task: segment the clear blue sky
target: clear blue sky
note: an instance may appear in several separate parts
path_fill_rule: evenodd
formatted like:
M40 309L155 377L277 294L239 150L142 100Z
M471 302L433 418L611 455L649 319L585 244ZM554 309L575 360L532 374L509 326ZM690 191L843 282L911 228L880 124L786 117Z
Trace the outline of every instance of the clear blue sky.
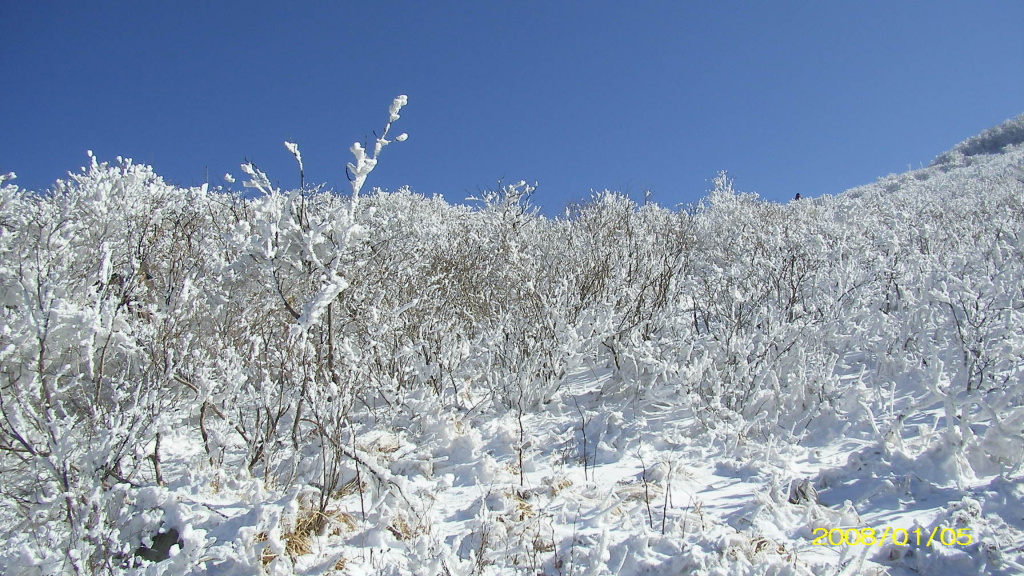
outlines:
M501 180L540 182L534 201L551 214L596 189L620 190L638 199L647 188L662 205L695 201L705 194L716 171L729 169L738 188L774 200L839 191L927 162L962 139L1024 111L1024 3L1020 1L698 2L224 2L5 2L0 25L0 111L0 172L17 171L21 187L40 190L84 164L88 148L104 161L123 155L153 166L166 180L183 185L218 182L226 171L242 179L238 166L246 157L287 188L298 185L295 163L281 142L297 140L304 156L307 179L347 191L344 169L351 144L382 128L392 98L407 93L410 101L394 129L410 133L409 141L387 147L366 186L393 189L406 184L418 192L458 201Z

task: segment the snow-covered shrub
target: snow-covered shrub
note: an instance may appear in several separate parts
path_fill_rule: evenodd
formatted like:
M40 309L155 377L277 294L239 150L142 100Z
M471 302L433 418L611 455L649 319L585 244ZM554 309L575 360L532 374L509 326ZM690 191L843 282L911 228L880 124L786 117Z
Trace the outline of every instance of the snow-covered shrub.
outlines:
M689 271L695 239L690 213L669 211L654 204L639 206L627 197L606 191L596 195L588 202L572 207L561 224L568 248L564 261L566 268L577 271L566 278L569 300L568 318L586 338L585 355L600 364L608 362L614 367L614 382L605 387L604 393L642 388L674 376L673 360L680 353L680 316L679 301L683 275Z
M208 192L203 188L182 191L165 184L147 167L120 161L115 167L93 160L85 172L58 183L51 193L41 196L19 192L5 208L22 220L6 239L2 269L4 327L0 403L7 511L33 518L18 535L49 540L67 557L64 565L83 572L103 566L120 547L109 535L114 528L104 487L119 483L162 482L160 438L194 410L203 393L192 379L207 361L197 320L207 315L206 302L191 297L204 281L201 268L210 221L197 207Z
M321 548L323 542L361 555L366 570L471 572L653 570L661 567L732 566L754 574L756 561L783 563L782 534L701 535L714 521L671 505L671 473L648 487L648 469L610 488L599 467L658 450L664 460L650 470L667 470L676 450L700 441L734 458L750 458L759 439L772 455L835 438L860 444L840 472L887 475L888 491L903 489L894 469L916 470L922 482L967 484L975 477L1015 474L1024 462L1024 291L1024 186L1008 171L1024 154L1011 142L999 156L918 171L833 197L779 204L737 191L723 173L701 204L674 210L604 191L555 218L544 218L529 202L533 187L522 182L482 193L477 205L461 206L410 192L362 191L405 99L394 101L384 133L369 150L354 145L349 196L304 185L298 145L286 144L300 166L300 189L282 191L254 166L244 166L256 198L218 190L170 187L145 166L96 162L43 195L0 182L0 522L7 547L0 555L4 573L201 573L205 571L291 573L358 560ZM805 505L805 527L846 514L807 499L788 502L780 470L756 522L759 531ZM447 508L438 491L471 491L489 485L465 518ZM155 536L176 533L175 554L154 565L144 557ZM629 535L596 531L605 512ZM534 471L554 463L561 468L539 484ZM823 473L817 487L826 499L833 475ZM739 464L728 471L747 476L752 468Z

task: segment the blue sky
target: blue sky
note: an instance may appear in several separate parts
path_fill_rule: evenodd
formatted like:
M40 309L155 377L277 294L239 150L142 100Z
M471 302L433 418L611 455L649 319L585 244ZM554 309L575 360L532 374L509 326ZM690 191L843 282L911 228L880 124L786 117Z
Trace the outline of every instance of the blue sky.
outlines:
M0 26L1 111L0 172L17 171L21 187L40 190L84 164L89 148L103 161L122 156L153 165L166 180L181 185L217 183L226 171L242 180L238 165L248 158L286 188L298 185L297 170L282 141L299 142L308 179L345 191L348 147L383 127L391 100L400 93L410 97L394 130L408 132L410 140L387 147L366 186L400 187L457 201L503 181L538 181L534 202L551 214L599 189L619 190L639 199L648 188L661 205L694 202L705 194L716 171L729 170L738 188L774 200L836 192L923 164L967 137L1024 111L1024 1L900 2L854 2L443 2L6 2Z

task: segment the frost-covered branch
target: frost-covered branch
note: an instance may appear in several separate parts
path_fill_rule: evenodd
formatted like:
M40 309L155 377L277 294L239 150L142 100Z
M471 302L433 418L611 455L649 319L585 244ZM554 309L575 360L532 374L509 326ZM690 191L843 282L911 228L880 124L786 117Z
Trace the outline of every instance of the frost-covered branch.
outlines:
M372 155L367 155L366 149L358 142L354 143L350 150L356 160L347 164L347 171L349 175L352 191L353 206L358 202L359 194L369 174L376 166L381 150L392 141L386 139L393 123L400 118L399 112L407 103L407 95L399 95L393 102L389 110L389 119L381 135L376 138L373 149ZM405 141L408 137L407 133L402 133L393 140L400 142Z

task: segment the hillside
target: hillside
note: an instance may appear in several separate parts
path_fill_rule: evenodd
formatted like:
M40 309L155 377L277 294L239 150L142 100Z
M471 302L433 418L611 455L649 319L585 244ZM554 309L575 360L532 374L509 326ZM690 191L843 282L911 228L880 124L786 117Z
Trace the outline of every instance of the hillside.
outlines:
M343 196L312 188L283 192L251 165L246 168L255 197L228 190L169 186L146 165L98 162L41 194L0 181L0 561L4 574L793 574L1018 574L1024 571L1024 211L1022 116L962 143L930 166L832 196L777 204L737 191L724 173L700 204L673 210L605 191L553 220L531 208L525 182L484 193L474 207L457 206L406 191L359 193L386 140L370 151L354 146L353 194Z

